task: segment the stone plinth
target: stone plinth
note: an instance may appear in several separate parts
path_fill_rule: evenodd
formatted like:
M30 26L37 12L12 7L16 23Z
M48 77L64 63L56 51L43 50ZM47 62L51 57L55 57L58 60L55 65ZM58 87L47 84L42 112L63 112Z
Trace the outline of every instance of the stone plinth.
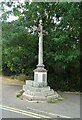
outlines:
M54 90L50 89L50 86L47 86L47 71L44 67L41 66L37 67L34 71L34 81L30 80L28 80L26 81L26 85L23 85L23 89L25 92L23 94L24 97L29 100L40 101L46 101L50 99L57 99L59 96Z
M39 67L35 69L34 72L34 87L46 87L47 85L47 70L42 67Z
M23 85L23 89L25 92L23 94L24 97L29 100L38 101L46 101L50 99L58 99L56 98L61 97L57 94L58 93L53 90L49 88L51 87L47 86L42 87L38 86L35 86L35 82L31 80L27 80L26 83L26 85Z

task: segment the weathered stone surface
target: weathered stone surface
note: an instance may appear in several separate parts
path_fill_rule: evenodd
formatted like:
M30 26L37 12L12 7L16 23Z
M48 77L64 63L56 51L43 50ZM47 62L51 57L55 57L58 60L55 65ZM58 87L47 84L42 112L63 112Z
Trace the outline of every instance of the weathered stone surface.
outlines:
M52 98L53 99L60 97L59 96L56 91L55 93L54 90L50 89L50 87L49 86L43 87L34 87L33 85L33 81L28 81L26 85L23 85L23 89L25 92L24 91L23 96L27 98L29 100L39 100L37 101L41 100L39 101L44 100L45 100L45 101ZM30 84L30 82L31 82L31 83Z
M34 87L42 88L47 86L47 83L43 82L42 83L40 82L34 82Z
M34 82L33 80L26 80L26 85L27 85L30 86L28 85L33 86Z
M29 95L25 93L24 92L23 97L24 97L29 100L31 100L35 101L33 100L37 101L35 100L40 101L44 101L48 99L44 96L43 97L41 96L35 96Z
M43 87L47 86L47 73L46 69L45 69L41 67L40 68L36 68L38 69L34 71L34 87Z
M40 91L45 92L43 91L47 92L50 91L50 87L49 86L41 88L32 87L32 86L23 85L23 90L26 90L24 91L29 90L35 92L42 92Z
M47 70L43 67L38 67L33 71L36 72L47 72Z
M39 101L43 100L44 101L51 99L56 99L60 96L56 93L57 94L53 94L49 93L51 94L46 94L46 92L44 93L39 92L35 93L36 92L32 92L26 91L28 92L23 93L23 95L26 99L30 100L34 100L37 101L35 100Z

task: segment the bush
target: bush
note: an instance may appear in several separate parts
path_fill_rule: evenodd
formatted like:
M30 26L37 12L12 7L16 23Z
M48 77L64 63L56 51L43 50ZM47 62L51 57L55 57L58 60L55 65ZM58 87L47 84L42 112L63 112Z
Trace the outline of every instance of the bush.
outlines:
M24 91L25 90L21 90L16 93L16 97L19 98L23 95Z
M17 77L18 80L23 81L25 81L30 78L26 75L24 74L19 74Z

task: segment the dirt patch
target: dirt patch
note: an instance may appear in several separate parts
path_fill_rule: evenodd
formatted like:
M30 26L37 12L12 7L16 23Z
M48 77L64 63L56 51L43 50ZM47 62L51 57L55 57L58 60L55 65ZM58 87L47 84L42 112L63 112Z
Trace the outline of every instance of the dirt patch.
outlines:
M6 76L0 76L0 84L4 84L15 85L20 85L18 86L24 85L24 82L16 79L11 79L10 77Z

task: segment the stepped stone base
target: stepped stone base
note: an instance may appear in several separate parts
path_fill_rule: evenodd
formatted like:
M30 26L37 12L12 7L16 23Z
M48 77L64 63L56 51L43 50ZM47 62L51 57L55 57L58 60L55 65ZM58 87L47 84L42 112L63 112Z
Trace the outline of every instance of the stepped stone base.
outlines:
M25 92L23 94L24 97L29 100L32 100L37 101L35 100L40 101L45 101L51 99L58 99L60 96L58 93L51 89L50 88L49 86L41 87L40 86L36 87L34 85L34 81L30 80L27 80L26 83L26 85L23 85L23 89ZM38 84L38 83L37 82L37 84Z

